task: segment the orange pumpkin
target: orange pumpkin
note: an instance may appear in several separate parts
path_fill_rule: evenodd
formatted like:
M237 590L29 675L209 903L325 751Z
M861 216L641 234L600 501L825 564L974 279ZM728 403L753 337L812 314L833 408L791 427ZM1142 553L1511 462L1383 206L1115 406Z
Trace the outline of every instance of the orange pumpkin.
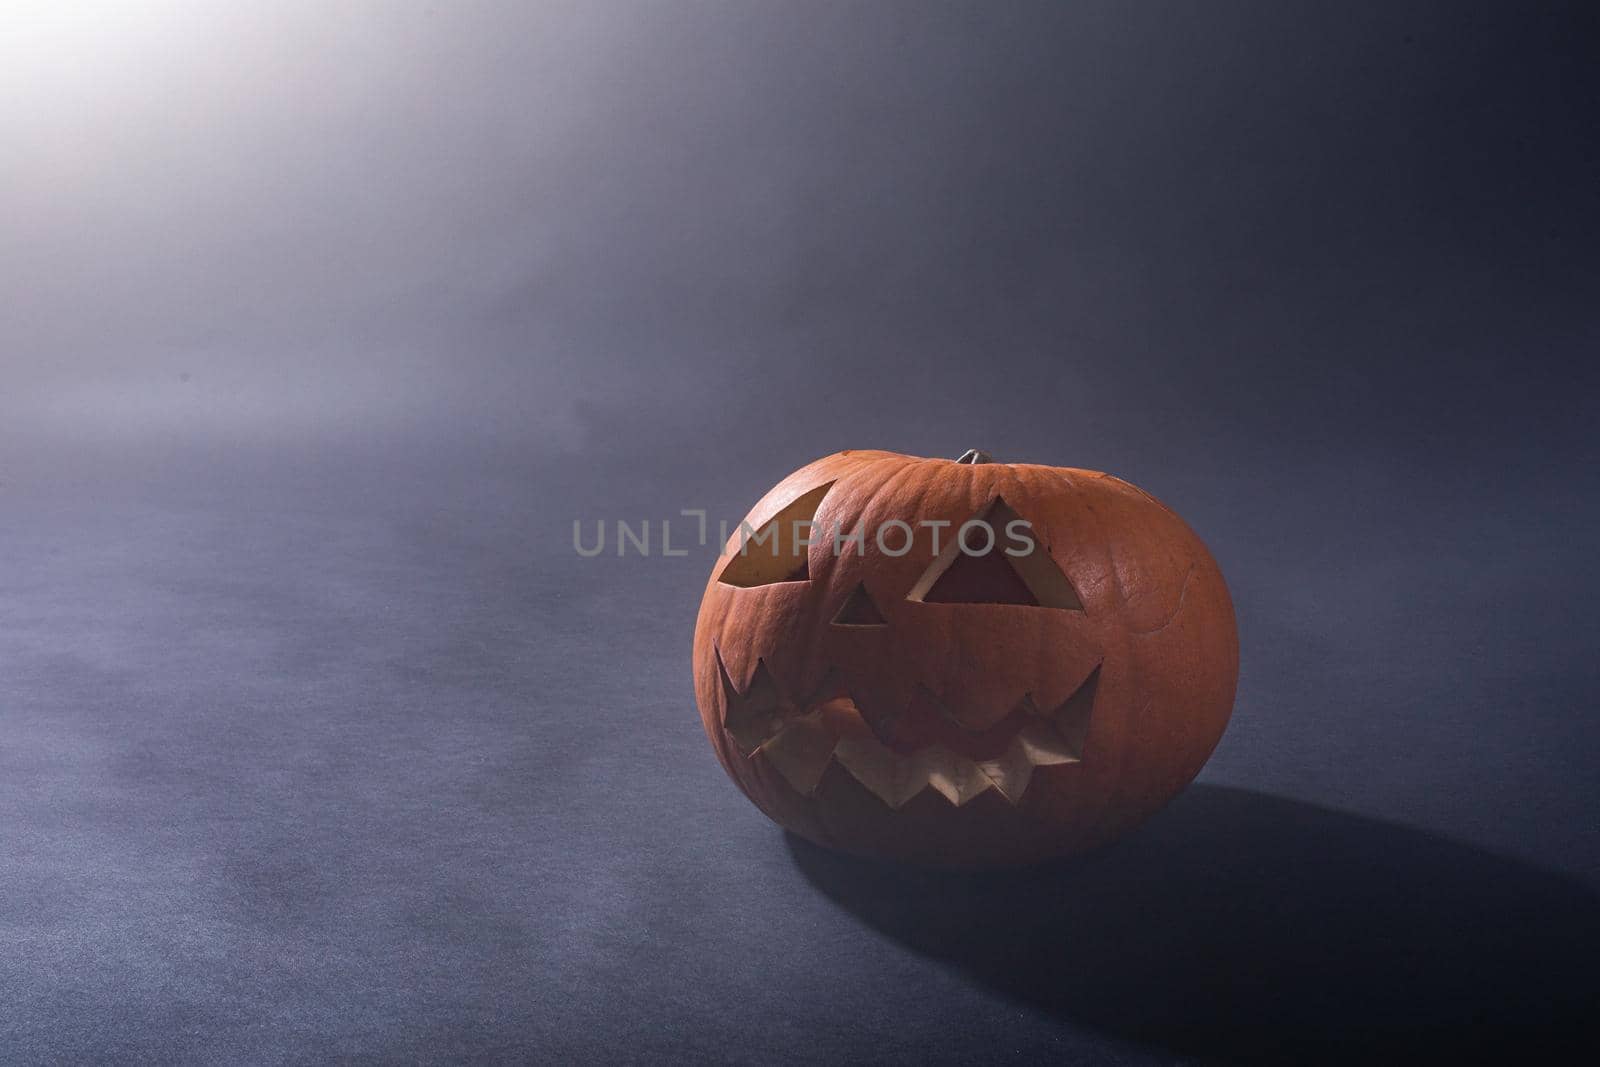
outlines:
M1238 668L1237 636L1228 588L1205 546L1174 512L1128 482L1095 471L993 462L975 451L956 461L847 450L814 462L786 478L756 505L719 557L704 594L693 644L696 693L705 729L724 768L750 799L776 823L816 843L852 852L958 867L1026 862L1075 853L1108 841L1143 821L1191 781L1219 740L1231 713Z

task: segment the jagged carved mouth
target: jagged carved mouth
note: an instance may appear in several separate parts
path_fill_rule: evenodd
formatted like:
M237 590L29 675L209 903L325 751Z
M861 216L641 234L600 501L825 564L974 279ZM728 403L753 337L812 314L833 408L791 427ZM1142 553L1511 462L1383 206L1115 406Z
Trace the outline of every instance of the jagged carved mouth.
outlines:
M936 742L906 751L884 744L850 696L831 696L802 710L782 697L761 663L749 687L742 693L734 687L718 654L718 663L728 707L723 726L748 759L763 758L801 795L813 796L829 766L836 764L892 809L899 809L915 797L930 789L958 808L990 790L1013 806L1021 802L1037 767L1081 762L1099 675L1098 666L1068 699L1052 711L1040 711L1027 696L1000 726L983 732L1001 749L986 758L972 758Z

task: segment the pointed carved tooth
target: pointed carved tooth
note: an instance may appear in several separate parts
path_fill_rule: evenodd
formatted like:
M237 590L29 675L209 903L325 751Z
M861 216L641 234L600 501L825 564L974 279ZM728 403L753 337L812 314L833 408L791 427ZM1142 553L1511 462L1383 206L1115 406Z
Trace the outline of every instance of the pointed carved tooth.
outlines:
M918 753L915 758L923 765L927 784L941 793L955 806L960 807L987 789L994 788L995 783L973 762L939 746L935 746Z
M754 750L766 737L765 722L758 723L752 713L749 693L741 694L728 673L718 652L717 663L724 695L724 727L738 745L741 751L747 754ZM770 712L761 718L770 719ZM751 692L756 688L752 684Z
M1081 758L1089 730L1091 716L1100 675L1100 667L1096 666L1079 688L1062 703L1052 714L1057 735L1065 742L1068 749L1075 757Z
M994 783L997 789L1013 804L1019 803L1028 787L1036 767L1078 762L1078 758L1070 751L1068 746L1050 727L1040 723L1030 723L1022 729L1010 745L1005 755L997 759L980 763L979 767Z
M824 724L820 715L813 714L793 721L784 729L760 747L760 752L797 792L809 796L815 791L833 754L836 743L832 731Z
M1008 753L998 759L981 762L978 766L1005 798L1013 804L1019 803L1031 779L1034 764L1014 743Z
M909 757L903 757L870 738L848 738L839 742L834 753L836 759L861 784L891 807L897 809L929 787L936 790L955 806L963 805L995 784L976 764L937 745L922 750Z
M792 711L760 662L746 694L738 694L724 671L723 681L729 697L728 729L743 743L747 737L796 791L809 797L815 792L830 762L835 760L864 787L896 811L928 787L959 808L991 788L1012 804L1019 804L1037 767L1080 762L1088 696L1092 698L1094 677L1051 718L1041 717L1027 696L1017 709L1034 713L999 758L975 762L936 744L904 757L875 739L848 696L827 701L805 716L784 721L785 712ZM1063 737L1062 716L1078 728Z
M783 702L777 683L763 660L758 660L756 668L744 697L749 711L758 714L770 714L778 709Z
M1012 750L1021 752L1034 766L1042 766L1078 762L1079 758L1072 750L1069 744L1052 729L1041 724L1029 724L1020 731L1012 743Z
M870 738L847 738L840 741L833 755L860 783L892 808L897 809L927 786L926 773L919 774L910 761L901 758L891 750Z
M764 661L758 660L752 679L743 694L738 691L722 665L719 654L718 665L721 672L726 700L725 727L745 753L751 753L781 729L785 712L793 709L783 697Z
M749 753L758 748L781 727L781 719L775 716L752 717L730 713L727 723L727 729L744 752Z

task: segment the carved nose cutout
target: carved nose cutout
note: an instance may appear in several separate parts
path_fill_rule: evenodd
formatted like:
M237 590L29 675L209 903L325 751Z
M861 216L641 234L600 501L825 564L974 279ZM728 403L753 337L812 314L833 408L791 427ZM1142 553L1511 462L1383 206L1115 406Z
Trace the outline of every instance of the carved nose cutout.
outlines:
M835 482L829 482L808 492L790 503L758 530L748 534L741 526L733 554L718 576L719 583L748 588L783 582L801 582L809 580L807 541L813 539L807 524L812 522L823 499Z
M960 526L909 592L907 600L931 603L971 603L1031 606L1078 611L1084 611L1080 598L1031 527L1026 534L1034 543L1025 555L1010 555L1006 549L1018 549L1018 541L1008 536L1008 527L1022 518L998 496L984 510L967 522L982 521L993 533L992 540L983 528L968 528L965 549L961 540Z
M867 592L865 585L861 583L850 594L832 621L833 625L841 627L864 628L883 628L887 626L887 622Z

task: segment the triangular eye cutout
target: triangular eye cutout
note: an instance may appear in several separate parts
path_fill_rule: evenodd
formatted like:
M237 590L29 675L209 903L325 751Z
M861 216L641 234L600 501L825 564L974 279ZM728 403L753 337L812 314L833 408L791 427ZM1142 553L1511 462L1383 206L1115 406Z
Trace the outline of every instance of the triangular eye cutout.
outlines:
M852 592L832 621L834 626L867 628L888 626L887 622L868 594L865 586L862 582Z
M993 552L977 557L960 554L942 574L923 598L926 603L983 603L1039 606L1039 600L1001 553Z
M970 528L964 547L959 534L953 535L914 586L907 599L918 602L1003 604L1083 611L1082 601L1032 529L1028 532L1033 547L1024 555L1012 555L1006 550L1018 548L1020 540L1008 536L1008 526L1022 518L999 496L982 512L967 522L985 522L993 535L992 540L981 527Z
M809 531L807 525L814 520L818 507L834 483L829 482L806 493L785 507L758 530L747 534L742 524L735 541L735 550L717 578L720 583L747 588L783 582L809 581L808 546L805 542L816 538L816 531Z

